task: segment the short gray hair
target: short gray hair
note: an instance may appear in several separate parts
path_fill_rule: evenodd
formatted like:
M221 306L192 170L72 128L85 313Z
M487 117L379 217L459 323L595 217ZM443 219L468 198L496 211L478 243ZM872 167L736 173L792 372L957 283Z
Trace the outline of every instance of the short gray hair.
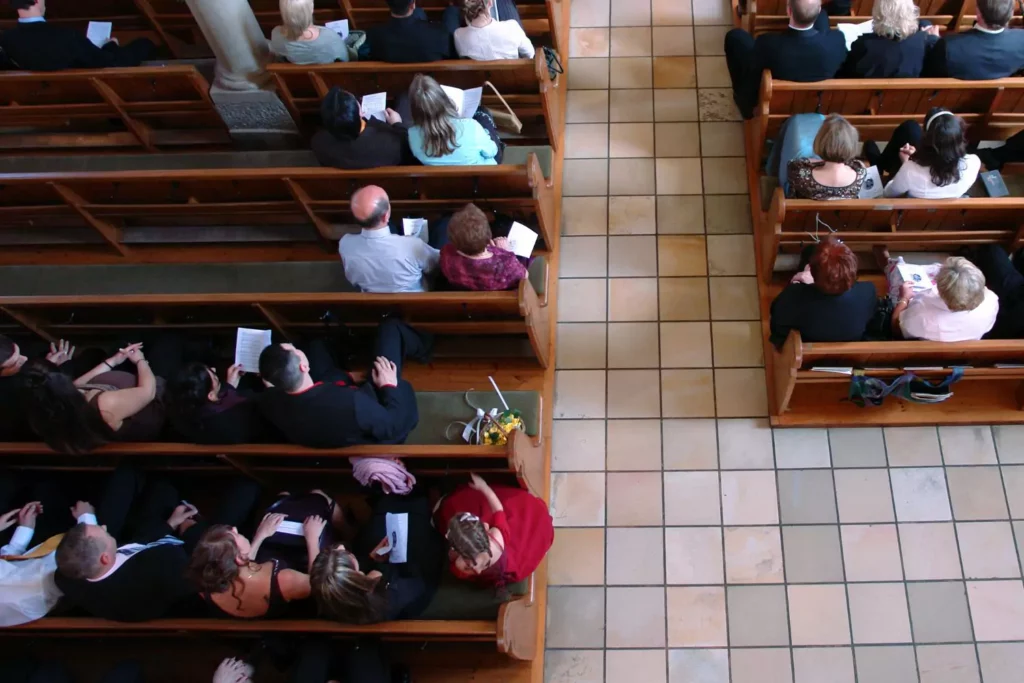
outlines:
M973 310L981 304L985 298L986 282L984 274L972 263L968 259L961 257L949 257L941 268L936 279L936 285L941 298L946 304L950 311L968 311Z
M298 40L306 30L312 26L314 5L314 0L280 0L279 6L285 33L290 40Z

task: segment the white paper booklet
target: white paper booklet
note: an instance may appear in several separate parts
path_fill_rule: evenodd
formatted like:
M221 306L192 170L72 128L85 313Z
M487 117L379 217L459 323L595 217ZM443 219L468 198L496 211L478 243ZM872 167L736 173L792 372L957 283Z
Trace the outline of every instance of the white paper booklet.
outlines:
M421 218L403 218L403 234L407 236L416 236L426 243L429 243L429 227L427 219Z
M508 240L512 250L517 256L527 258L531 257L533 250L538 238L538 233L518 222L514 222L508 234Z
M847 50L850 50L854 42L861 36L872 32L873 28L873 21L869 20L861 23L849 23L839 24L837 28L843 33L846 43Z
M458 112L460 118L471 118L478 108L482 98L482 87L463 90L449 86L442 85L441 87L453 102Z
M271 344L272 330L259 330L247 328L238 328L236 340L235 359L235 364L240 364L245 372L259 373L259 359L263 349Z
M910 282L915 293L927 291L934 287L934 279L940 267L939 264L924 265L910 264L902 262L895 265L894 272L890 280L890 295L893 301L898 301L901 285L905 282Z
M385 91L364 96L361 101L361 114L364 119L375 118L381 121L386 121L385 113L387 94Z
M87 37L92 43L98 47L102 47L110 39L112 31L112 22L102 22L90 21L87 28Z
M883 185L878 166L873 165L866 169L866 176L859 193L858 199L873 199L883 196Z
M389 549L389 563L394 564L399 564L407 562L408 546L408 513L386 513L386 530Z
M348 37L349 33L349 21L346 19L326 22L325 27L336 32L344 39Z
M303 536L303 524L299 522L287 521L282 521L275 532L277 533L296 536Z

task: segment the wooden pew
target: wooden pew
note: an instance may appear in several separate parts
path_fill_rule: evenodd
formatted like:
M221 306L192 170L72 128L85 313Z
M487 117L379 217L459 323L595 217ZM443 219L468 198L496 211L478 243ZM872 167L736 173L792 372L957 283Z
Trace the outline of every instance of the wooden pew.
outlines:
M443 84L464 89L477 87L488 81L494 84L525 125L523 134L531 144L550 144L556 151L560 149L564 120L559 89L565 87L563 78L551 79L543 51L538 50L534 59L483 61L463 60L405 64L391 64L380 62L359 62L312 65L272 64L268 66L280 96L300 129L313 130L319 121L321 101L329 89L336 85L359 96L384 91L392 98L407 90L414 76L419 73L430 75ZM485 88L482 104L499 110L504 109L497 98Z
M743 28L757 35L768 32L785 30L789 22L786 7L786 0L747 0L746 4L738 0L732 0L734 22L737 27ZM946 31L968 30L972 27L975 19L976 3L972 0L919 0L914 3L919 7L921 20L926 20ZM851 15L830 17L830 23L834 27L842 23L860 23L871 19L875 0L854 0L851 4ZM1020 25L1020 17L1015 17L1013 24Z
M8 151L55 151L65 154L67 149L123 149L155 152L184 147L226 147L231 142L227 129L209 96L209 84L193 65L77 70L54 72L0 72L0 149Z
M535 155L530 155L525 165L454 167L397 167L352 171L323 168L269 168L0 174L0 212L7 235L0 235L3 246L0 265L84 262L105 263L244 261L337 259L338 225L350 221L349 198L358 187L373 183L388 191L395 215L436 215L476 201L483 209L499 210L536 225L545 245L553 245L558 230L553 180L545 179Z
M819 220L836 231L836 236L855 250L869 251L874 244L884 244L898 250L932 251L977 244L1002 243L1012 252L1024 245L1024 222L1020 219L1024 208L1024 198L1018 197L929 200L904 198L888 199L820 201L786 198L781 188L776 187L766 219L758 231L761 261L760 273L770 283L780 249L794 254L811 241L813 234L824 238L829 228L816 224Z

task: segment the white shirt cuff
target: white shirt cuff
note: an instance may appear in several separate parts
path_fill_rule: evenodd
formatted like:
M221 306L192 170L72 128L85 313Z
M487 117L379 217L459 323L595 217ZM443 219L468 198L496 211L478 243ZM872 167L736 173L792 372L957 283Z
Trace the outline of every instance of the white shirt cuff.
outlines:
M34 527L18 526L11 538L10 545L16 548L20 548L19 553L23 553L31 541L34 534Z
M96 516L92 513L84 513L77 518L77 523L80 524L98 525L98 521Z

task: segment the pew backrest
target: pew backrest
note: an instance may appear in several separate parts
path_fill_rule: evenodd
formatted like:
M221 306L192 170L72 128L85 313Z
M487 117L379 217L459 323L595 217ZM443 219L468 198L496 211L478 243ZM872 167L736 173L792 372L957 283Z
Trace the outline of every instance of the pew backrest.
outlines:
M747 29L755 35L768 32L785 30L789 23L785 0L747 0L745 8L741 5L741 0L733 0L733 13L735 26ZM969 30L974 24L976 10L976 0L918 0L914 4L918 6L920 19L940 27L945 31ZM833 28L844 23L859 23L871 20L874 6L876 0L851 0L851 14L847 16L830 16L830 23ZM1014 24L1019 26L1020 18L1015 17Z

